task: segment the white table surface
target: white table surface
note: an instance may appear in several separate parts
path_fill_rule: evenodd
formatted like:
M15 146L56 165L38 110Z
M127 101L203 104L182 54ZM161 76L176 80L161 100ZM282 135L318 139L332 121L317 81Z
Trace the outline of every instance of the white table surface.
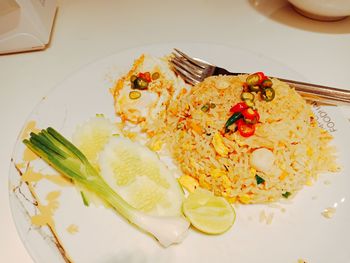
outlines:
M0 56L0 109L1 133L0 154L0 262L32 262L18 235L11 216L8 198L8 175L11 155L18 133L32 109L47 92L73 72L90 62L127 48L151 44L169 42L198 42L222 44L254 51L279 61L305 76L308 80L317 83L346 89L350 89L349 79L350 57L350 18L336 22L320 22L301 17L285 0L213 0L171 1L151 0L147 1L103 0L60 0L51 42L48 48L43 51ZM349 108L342 107L344 114L350 117Z

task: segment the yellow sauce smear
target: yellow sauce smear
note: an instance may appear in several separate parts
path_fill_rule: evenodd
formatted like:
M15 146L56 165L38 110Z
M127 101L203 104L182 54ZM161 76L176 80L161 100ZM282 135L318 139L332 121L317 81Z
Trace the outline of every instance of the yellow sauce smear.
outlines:
M36 193L34 185L32 185L36 183L44 178L56 184L61 186L65 186L72 185L72 183L61 175L46 175L39 172L35 172L32 167L27 167L26 171L22 174L21 181L26 183L28 187L30 192L35 200L38 213L31 217L31 223L36 226L41 227L46 225L51 231L55 239L55 243L63 258L65 262L69 263L73 262L70 257L66 252L62 245L55 228L55 224L53 216L55 211L59 208L59 203L58 199L61 195L61 191L54 191L50 192L46 195L45 200L47 201L46 205L42 204L39 199Z
M77 225L73 224L69 225L66 229L68 233L69 232L71 234L75 234L80 231L79 230L79 229Z
M62 186L70 186L74 184L72 182L61 175L49 175L43 174L39 172L35 172L32 167L28 167L28 168L24 174L22 176L21 180L28 183L37 182L41 180L42 179L46 179L57 185Z
M53 228L54 228L55 224L53 219L53 215L59 206L59 204L58 199L61 193L60 191L52 191L46 195L47 205L44 205L38 202L37 209L38 207L39 214L35 215L31 217L31 221L33 225L40 226L48 225Z
M22 135L21 133L21 138L22 140L28 138L30 133L32 132L36 133L40 132L40 128L39 130L36 126L36 121L32 120L33 121L29 121L26 126L23 130Z
M26 147L23 154L23 161L25 161L29 162L34 160L38 158L38 156L28 148Z

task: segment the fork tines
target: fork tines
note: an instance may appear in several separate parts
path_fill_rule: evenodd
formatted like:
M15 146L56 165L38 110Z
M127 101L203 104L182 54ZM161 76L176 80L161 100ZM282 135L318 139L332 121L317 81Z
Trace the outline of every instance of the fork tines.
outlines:
M186 82L192 85L195 85L204 80L208 66L212 66L196 59L192 58L181 51L177 49L174 49L175 52L172 53L173 56L170 61L172 67L174 72L184 79Z

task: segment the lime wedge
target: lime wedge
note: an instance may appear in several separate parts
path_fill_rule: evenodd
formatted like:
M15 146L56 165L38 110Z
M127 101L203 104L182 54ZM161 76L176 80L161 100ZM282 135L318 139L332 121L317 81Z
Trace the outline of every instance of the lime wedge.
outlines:
M208 234L220 234L228 230L233 224L235 220L236 215L234 210L232 206L225 198L216 196L210 191L199 188L194 191L195 192L189 194L188 198L184 201L183 206L183 211L185 215L196 229Z

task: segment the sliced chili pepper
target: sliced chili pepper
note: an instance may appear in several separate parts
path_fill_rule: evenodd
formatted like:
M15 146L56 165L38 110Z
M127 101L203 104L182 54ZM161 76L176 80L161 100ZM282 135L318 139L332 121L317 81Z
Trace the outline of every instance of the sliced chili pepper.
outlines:
M151 82L152 81L150 72L145 72L144 75L147 82Z
M254 124L258 122L260 118L260 116L257 110L253 110L252 108L248 108L244 110L243 109L242 114L244 119L247 123Z
M247 92L250 91L248 84L245 82L242 84L242 86L243 90L242 88L243 92Z
M254 110L256 119L257 119L257 121L258 123L260 119L260 115L257 110Z
M244 101L249 108L254 108L255 106L255 104L253 100L247 99L245 100Z
M241 112L236 112L232 114L230 118L229 118L225 124L225 132L228 132L228 127L235 123L236 121L241 119L243 115L242 114Z
M152 80L155 80L159 78L160 76L161 75L157 72L154 72L151 76Z
M247 82L248 86L254 86L259 84L260 79L258 75L254 73L254 74L249 75L246 79L246 84Z
M268 102L268 101L272 101L274 99L275 95L275 90L273 88L270 87L268 88L263 89L262 93L261 91L261 95L264 100Z
M239 119L237 122L237 124L238 130L241 136L245 137L249 137L253 135L255 131L255 125L253 124L246 123L243 119Z
M249 107L248 106L245 102L241 102L236 104L232 107L231 107L230 111L231 113L240 112L245 109Z
M260 80L259 83L260 85L266 78L267 80L267 78L263 72L255 72L257 73L254 73L258 75Z
M252 100L253 102L254 98L254 94L250 92L244 92L241 94L241 98L243 101L248 100Z
M135 100L141 97L141 93L138 91L130 91L129 96L130 99Z
M151 78L150 72L140 73L142 72L140 72L137 77L140 78L141 78L148 82L151 82L152 79Z
M246 109L245 108L242 112L242 116L243 114L244 118L250 119L254 119L256 115L256 113L253 109L249 108Z
M250 85L249 87L249 91L252 92L256 92L260 91L260 86L258 85Z
M267 79L264 80L261 84L262 88L271 88L273 84L271 80L267 78Z
M255 111L251 108L247 108L249 109L244 109L242 112L242 114L245 119L249 119L252 120L256 118L256 111Z
M207 103L205 104L201 107L202 112L203 111L204 112L208 112L210 108L210 105L211 104Z
M266 79L266 77L264 73L262 72L258 72L251 74L246 78L246 83L247 81L248 86L252 86L259 85L263 82L262 81Z
M138 89L143 90L148 88L148 83L145 79L141 77L137 77L135 81L133 83L133 87L134 89Z
M133 75L130 77L130 81L133 82L136 80L137 76L135 75Z

